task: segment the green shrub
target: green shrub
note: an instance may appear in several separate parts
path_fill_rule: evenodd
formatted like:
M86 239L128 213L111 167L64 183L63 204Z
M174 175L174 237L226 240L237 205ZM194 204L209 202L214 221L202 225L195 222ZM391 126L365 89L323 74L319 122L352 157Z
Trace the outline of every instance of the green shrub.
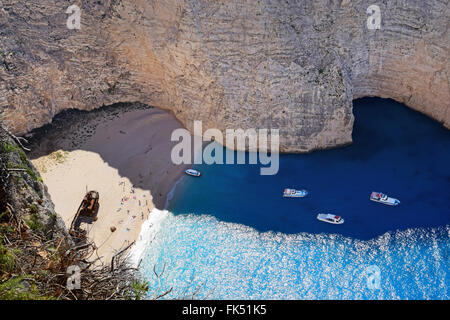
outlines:
M0 245L0 270L3 272L12 272L14 268L15 264L15 255L20 254L21 251L18 249L9 249L5 247L2 245Z
M22 163L24 165L28 166L27 157L25 153L22 149L18 149L19 156Z
M8 211L3 211L5 212L0 213L0 221L1 223L2 219L7 217L8 213Z
M27 174L35 181L43 182L42 178L26 164L16 164L12 162L8 162L7 167L10 169L24 169Z
M42 231L44 226L43 225L41 222L37 213L33 213L30 215L30 219L26 220L27 224L30 228L32 230L36 232L38 231ZM36 209L37 211L37 208Z
M1 147L1 151L4 152L13 152L17 150L17 147L16 147L10 143L4 142L2 142Z
M36 286L33 282L33 277L29 275L21 275L21 276L9 279L5 282L0 284L0 300L48 300L53 298L40 294Z
M130 297L131 299L138 300L144 299L146 295L148 290L148 284L143 282L137 281L133 281L132 285L133 295L134 296Z
M0 227L0 233L13 233L14 231L15 230L8 225L6 224L1 224ZM1 234L0 236L0 241L1 239ZM1 218L0 220L1 222Z
M36 204L32 203L34 204L29 205L31 206L29 207L32 214L36 214L38 213L38 209Z

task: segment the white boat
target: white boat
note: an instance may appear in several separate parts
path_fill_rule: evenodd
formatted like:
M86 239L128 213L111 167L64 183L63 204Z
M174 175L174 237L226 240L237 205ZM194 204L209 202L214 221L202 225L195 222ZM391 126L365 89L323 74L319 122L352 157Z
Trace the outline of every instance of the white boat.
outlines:
M344 223L344 219L341 217L336 215L330 214L325 214L321 213L317 215L317 219L321 221L333 224L342 224Z
M388 205L395 206L400 204L400 201L397 199L389 197L386 195L382 193L378 192L372 192L370 196L370 200Z
M301 190L291 189L285 188L287 189L284 189L283 197L304 197L309 194L307 190Z
M196 177L200 177L201 175L202 174L198 171L193 169L189 169L185 170L185 173L188 175Z

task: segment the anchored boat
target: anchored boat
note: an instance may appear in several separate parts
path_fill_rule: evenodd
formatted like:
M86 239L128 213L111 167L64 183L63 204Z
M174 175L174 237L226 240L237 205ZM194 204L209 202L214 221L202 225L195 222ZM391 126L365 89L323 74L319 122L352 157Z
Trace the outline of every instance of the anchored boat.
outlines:
M285 189L284 190L283 197L304 197L309 194L307 190L305 190L287 189L289 188Z
M344 219L341 217L336 215L330 214L325 214L321 213L317 215L317 219L321 221L333 224L342 224L344 223Z
M200 177L201 175L202 174L198 171L193 169L189 169L185 170L185 173L188 175L196 177Z
M382 193L378 192L372 192L370 196L370 200L388 205L395 206L400 204L400 201L397 199L389 197L386 195Z

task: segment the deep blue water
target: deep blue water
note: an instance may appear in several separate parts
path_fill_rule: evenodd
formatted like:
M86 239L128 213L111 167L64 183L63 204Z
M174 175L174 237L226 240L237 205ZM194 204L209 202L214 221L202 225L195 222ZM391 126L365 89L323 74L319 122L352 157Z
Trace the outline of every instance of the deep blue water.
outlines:
M240 299L448 299L450 243L450 132L429 118L391 100L373 98L354 101L355 122L353 138L354 143L348 147L299 155L280 155L280 171L274 176L259 176L259 165L204 165L194 166L203 173L201 178L183 177L176 187L167 212L154 212L142 236L148 243L142 257L141 271L153 289L159 286L153 271L154 265L159 271L166 265L161 288L175 287L168 298L185 297L200 287L197 298ZM369 201L370 191L380 191L401 200L400 206L391 207ZM344 225L330 225L318 221L315 216L320 212L334 213L345 217ZM310 193L306 199L282 199L282 191L287 187L308 189ZM379 269L379 286L374 288L367 281L373 278L373 268Z
M355 120L352 145L342 148L305 154L281 155L279 171L275 176L259 176L260 165L199 165L194 167L202 172L201 178L183 177L175 191L174 198L168 209L175 214L195 213L212 215L221 221L237 223L252 227L261 232L272 231L293 234L301 232L318 233L337 233L354 238L368 240L389 231L404 230L408 228L445 226L450 223L450 131L425 116L391 100L368 98L356 101L354 105ZM400 200L402 205L392 207L369 201L371 191L383 192ZM320 212L331 213L343 216L346 222L339 226L321 223L315 217ZM282 194L284 188L305 188L311 193L305 199L283 199Z

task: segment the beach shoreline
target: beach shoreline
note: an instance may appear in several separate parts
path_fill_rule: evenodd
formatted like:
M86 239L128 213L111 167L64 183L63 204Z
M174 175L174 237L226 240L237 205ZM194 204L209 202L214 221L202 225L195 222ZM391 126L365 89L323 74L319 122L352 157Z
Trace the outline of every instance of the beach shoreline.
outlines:
M173 130L184 127L168 112L139 104L127 104L125 107L99 109L92 113L84 112L73 112L56 119L55 124L42 129L32 137L30 158L41 175L55 206L55 210L62 218L68 230L86 191L95 190L100 193L99 202L98 220L90 224L86 224L82 227L88 231L88 238L95 243L100 263L107 264L115 254L138 239L142 226L148 219L154 209L165 209L168 195L189 165L174 165L170 158L171 148L177 142L171 142L170 138Z

